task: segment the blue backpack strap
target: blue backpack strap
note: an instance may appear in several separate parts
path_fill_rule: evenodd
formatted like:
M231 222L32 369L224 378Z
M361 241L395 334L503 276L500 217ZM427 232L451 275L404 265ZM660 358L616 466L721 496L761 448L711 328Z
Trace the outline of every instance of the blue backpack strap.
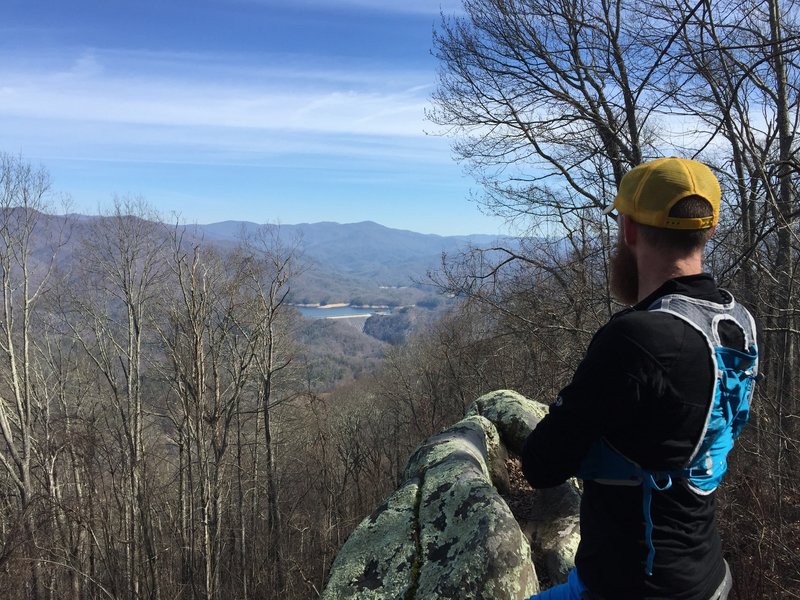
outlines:
M758 378L758 357L755 322L749 312L735 301L728 291L721 290L727 301L721 304L695 299L676 294L662 297L651 306L649 310L669 313L683 320L701 333L707 341L716 378L703 431L693 451L683 475L692 489L699 494L709 494L717 488L727 469L727 455L749 417L749 406L754 388L753 384ZM722 346L719 333L719 324L727 320L733 322L742 331L746 350L739 350Z
M689 465L686 474L690 486L698 493L703 494L710 493L719 485L727 469L727 457L743 427L749 418L750 400L754 390L754 384L758 377L755 367L757 363L757 350L753 348L746 352L720 347L716 351L718 375L714 402L706 424L706 430L694 458Z
M610 485L616 485L637 486L641 485L644 479L644 472L640 466L625 456L605 440L601 439L595 442L590 448L578 469L576 476L584 480L591 480Z
M643 485L643 514L645 522L645 540L648 547L648 553L646 561L645 571L647 576L652 576L654 560L656 553L652 538L654 524L653 526L651 506L653 490L660 491L665 491L672 486L672 477L668 474L655 474L646 470ZM659 485L658 479L664 479L664 485Z

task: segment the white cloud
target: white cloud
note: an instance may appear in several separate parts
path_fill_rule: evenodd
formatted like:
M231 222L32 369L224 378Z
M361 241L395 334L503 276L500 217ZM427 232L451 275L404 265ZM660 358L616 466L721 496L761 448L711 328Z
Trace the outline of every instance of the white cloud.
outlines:
M451 161L446 141L425 136L424 112L432 86L432 73L405 70L387 71L367 65L326 65L298 57L272 57L272 65L251 64L236 55L226 57L175 53L87 51L68 60L40 60L36 69L17 70L13 64L0 64L0 147L41 157L199 164L258 164L287 155L366 160L377 159L445 164Z
M279 5L295 7L313 7L329 9L346 8L361 8L378 12L408 14L437 15L443 12L446 14L459 13L463 11L462 0L243 0L268 5Z
M325 72L314 70L257 67L249 70L235 62L229 67L212 62L205 73L196 61L174 56L168 57L163 68L155 69L151 63L145 73L139 64L120 73L93 53L79 57L67 69L41 72L16 72L0 65L0 115L37 119L124 123L166 126L236 128L384 136L422 136L428 89L423 75L415 78L413 73L402 73L395 77L377 72ZM222 80L218 76L220 71L227 74Z

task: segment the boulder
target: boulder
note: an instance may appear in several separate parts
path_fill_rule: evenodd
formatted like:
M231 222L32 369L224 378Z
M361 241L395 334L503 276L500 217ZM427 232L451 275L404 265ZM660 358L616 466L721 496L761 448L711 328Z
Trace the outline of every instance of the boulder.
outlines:
M493 470L505 471L498 434L492 423L480 416L471 416L427 441L411 458L405 474L420 476L423 480L419 514L421 563L416 598L526 598L539 589L528 543L513 515L492 483L491 474Z
M371 598L424 599L525 599L539 590L529 539L533 544L536 563L544 567L550 581L562 582L572 566L577 545L579 490L572 481L551 490L534 490L525 515L515 517L499 492L509 487L506 448L519 453L526 437L547 412L547 406L505 389L482 396L471 407L466 418L424 442L410 457L403 473L404 484L353 531L335 558L322 598L327 599Z
M517 518L532 547L536 563L553 583L564 582L573 566L579 540L579 521L580 493L576 480L572 479L558 487L532 491L525 515L518 514ZM498 390L479 397L466 412L472 414L482 415L491 421L498 430L503 445L515 454L520 454L524 443L530 433L549 411L548 406L535 400L531 400L512 390ZM496 482L498 489L504 493L503 487Z
M572 479L554 488L534 490L531 494L528 511L523 515L517 513L516 518L531 544L535 563L552 583L564 583L574 564L575 556L580 539L579 515L580 495L576 480Z
M341 598L359 598L364 600L390 598L414 598L410 594L418 575L418 521L417 516L420 488L419 479L409 479L369 516L358 525L336 556L322 598L333 600Z

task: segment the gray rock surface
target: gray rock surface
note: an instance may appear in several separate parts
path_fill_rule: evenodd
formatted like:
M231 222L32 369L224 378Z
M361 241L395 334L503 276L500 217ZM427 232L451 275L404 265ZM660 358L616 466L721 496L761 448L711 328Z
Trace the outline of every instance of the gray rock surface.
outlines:
M486 394L478 398L467 411L467 415L478 414L485 417L494 423L500 433L503 444L513 453L519 454L525 441L530 433L538 423L548 413L548 406L537 401L531 400L512 390L498 390Z
M417 513L420 489L418 479L409 479L354 530L338 554L331 568L329 579L322 597L331 599L348 598L372 599L393 598L413 598L412 591L419 567L417 543L418 535L418 524Z
M564 583L574 564L575 556L580 538L579 520L580 492L577 486L576 480L572 480L553 488L534 490L531 494L530 503L525 515L517 515L518 522L531 543L535 562L553 583Z
M552 490L534 490L529 507L520 524L499 493L509 486L506 447L518 453L528 434L546 413L548 407L507 389L484 395L473 404L466 418L424 442L408 460L401 487L355 529L336 557L322 598L327 599L369 598L428 599L462 598L487 599L524 599L539 590L529 543L532 539L536 563L543 566L552 581L563 581L572 564L578 539L577 511L580 495L573 481Z

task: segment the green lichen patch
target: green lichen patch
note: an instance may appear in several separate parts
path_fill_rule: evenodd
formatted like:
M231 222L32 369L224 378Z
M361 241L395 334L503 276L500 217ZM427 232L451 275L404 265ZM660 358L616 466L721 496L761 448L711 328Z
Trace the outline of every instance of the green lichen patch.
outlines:
M428 470L423 484L420 511L422 561L417 598L526 598L537 590L535 573L530 557L529 546L507 506L483 473L471 464L449 461L440 463Z
M549 409L547 405L537 401L531 400L512 390L498 390L486 394L477 399L467 411L468 415L479 414L491 421L499 431L501 439L508 449L517 454L521 452L522 447L529 434L547 413Z
M331 569L329 580L322 595L322 599L337 600L349 598L370 599L403 599L413 584L418 566L418 546L415 537L417 530L415 509L418 499L420 480L411 478L371 515L362 521L339 551Z
M479 416L473 416L463 420L444 431L427 439L411 456L404 471L404 478L421 477L431 468L445 461L455 461L472 463L475 467L485 472L487 479L489 478L488 462L487 431L492 428L491 423Z

